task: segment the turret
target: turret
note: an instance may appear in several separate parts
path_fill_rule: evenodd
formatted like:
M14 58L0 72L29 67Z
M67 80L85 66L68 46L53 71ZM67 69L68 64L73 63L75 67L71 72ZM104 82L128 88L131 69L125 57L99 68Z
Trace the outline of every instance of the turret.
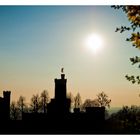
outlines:
M5 110L4 108L4 113L5 119L10 119L10 99L11 91L3 91L4 102L4 106Z

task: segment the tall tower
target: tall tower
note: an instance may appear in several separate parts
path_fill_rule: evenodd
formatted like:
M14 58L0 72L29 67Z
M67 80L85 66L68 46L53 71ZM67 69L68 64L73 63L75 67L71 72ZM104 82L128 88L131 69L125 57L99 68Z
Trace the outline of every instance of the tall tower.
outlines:
M9 120L10 118L10 99L11 91L3 91L3 97L4 98L0 97L0 120Z
M10 99L11 91L3 91L4 103L5 108L4 112L5 116L5 119L10 119Z
M67 91L66 87L67 81L67 79L65 79L65 75L61 69L62 74L61 72L61 79L56 79L54 80L55 84L55 96L53 100L52 98L50 104L48 104L48 112L49 114L53 113L57 113L58 115L62 115L66 114L70 112L70 99L68 99L66 95Z
M61 79L55 79L55 98L57 101L61 101L66 99L66 87L67 79L65 79L65 74L61 74Z

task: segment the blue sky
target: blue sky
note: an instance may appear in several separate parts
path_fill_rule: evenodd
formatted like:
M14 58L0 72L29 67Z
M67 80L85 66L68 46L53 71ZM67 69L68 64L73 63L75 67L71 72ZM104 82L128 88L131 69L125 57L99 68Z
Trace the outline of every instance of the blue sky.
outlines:
M138 104L139 100L138 96L139 92L138 86L132 85L123 77L127 74L139 73L137 67L131 65L129 58L136 55L139 55L139 51L131 46L131 44L125 41L125 37L129 37L130 33L122 33L124 34L115 33L115 28L122 25L129 25L127 18L122 11L117 11L108 6L0 6L0 64L1 68L0 77L0 90L1 92L6 89L12 91L12 99L15 100L21 95L25 96L28 100L34 94L39 94L42 90L47 89L51 97L53 97L54 91L54 83L53 78L60 78L60 71L61 67L64 67L65 74L68 79L68 86L67 91L75 95L76 95L79 91L84 101L85 98L96 98L97 93L104 91L112 100L112 106L121 106L125 104ZM89 34L96 33L101 35L104 40L104 45L102 50L95 55L85 47L84 41ZM125 99L127 95L128 100Z

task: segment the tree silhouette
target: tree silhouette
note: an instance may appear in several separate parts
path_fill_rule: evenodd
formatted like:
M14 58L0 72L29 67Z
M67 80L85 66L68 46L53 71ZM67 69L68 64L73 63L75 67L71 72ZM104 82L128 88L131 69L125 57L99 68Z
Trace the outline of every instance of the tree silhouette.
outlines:
M48 102L49 104L50 98L48 93L47 90L45 90L41 93L40 100L40 107L42 111L43 109L43 113L46 113L47 107Z
M131 36L128 38L126 38L126 41L128 41L132 43L132 46L138 49L140 49L140 31L139 33L140 25L140 6L111 6L115 9L122 9L124 13L125 13L127 17L129 22L130 22L130 26L129 27L123 26L122 26L118 28L117 27L115 32L117 32L124 33L122 32L127 31L131 32ZM131 76L127 75L125 76L127 80L132 82L133 85L135 83L140 84L140 76L136 76L132 75ZM132 65L137 64L138 64L138 68L140 68L140 58L139 56L135 56L135 57L130 58L130 60L132 64Z
M31 105L30 103L31 111L34 113L38 113L40 108L40 106L39 95L37 94L35 95L33 95L31 99Z
M67 95L67 99L68 98L71 100L70 105L71 111L73 109L74 99L74 98L71 92L70 91Z
M11 101L13 102L10 104L10 118L13 120L17 120L19 117L19 111L17 105L15 101Z
M81 97L79 93L78 92L74 99L74 108L80 108L82 103Z
M127 132L133 133L134 131L134 133L137 132L139 133L140 131L139 127L140 125L140 107L138 106L134 106L134 105L130 107L126 106L123 106L122 109L120 109L117 113L113 113L110 118L111 121L113 121L113 123L119 124L118 128L122 128L121 129L126 131Z
M99 104L97 99L92 100L90 99L86 99L84 103L82 105L82 110L85 110L86 107L99 107L101 105Z
M98 94L97 97L97 102L98 102L100 107L108 107L109 109L111 101L112 100L108 99L108 96L103 92L102 92Z
M27 108L25 101L25 97L21 96L20 96L17 102L17 106L20 113L21 119L22 117L23 111L24 113Z

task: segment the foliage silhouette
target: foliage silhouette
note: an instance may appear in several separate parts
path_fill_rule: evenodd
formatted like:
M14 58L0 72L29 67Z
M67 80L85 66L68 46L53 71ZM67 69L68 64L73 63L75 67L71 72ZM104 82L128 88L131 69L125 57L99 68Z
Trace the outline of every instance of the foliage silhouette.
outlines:
M74 108L81 108L82 102L81 97L79 93L77 93L77 94L74 98Z
M25 101L25 97L21 96L20 96L17 102L17 107L19 111L19 116L22 120L22 116L23 112L26 112L27 110L27 106Z
M43 110L43 113L46 113L47 111L47 104L50 102L50 98L48 93L47 90L45 90L41 93L40 98L40 107L42 112Z
M11 105L10 106L10 118L13 120L18 120L19 116L19 111L17 105L15 101L12 101Z
M31 111L31 112L36 113L38 113L40 108L40 106L39 95L37 94L35 95L33 95L31 99L31 105L30 103Z
M126 38L126 41L128 41L132 43L132 46L138 49L140 49L140 31L139 33L140 25L140 6L111 6L115 9L122 9L124 13L125 13L127 17L129 22L130 22L130 26L129 27L123 26L119 27L119 28L117 27L115 32L117 32L124 33L122 32L127 31L131 32L131 36L128 38ZM127 75L125 76L127 80L132 82L132 84L140 84L140 80L139 76L135 76L133 75L131 76ZM137 64L138 64L138 68L140 68L140 56L137 56L130 58L131 63L132 61L132 65Z
M115 125L113 126L117 127L112 129L120 130L126 133L140 133L140 107L138 106L134 106L134 105L130 107L126 106L123 106L122 109L121 109L116 113L112 114L109 119L110 121L111 123L112 121L112 126Z
M86 99L82 105L82 110L85 111L86 107L99 107L100 106L97 100L97 99L92 100L90 99Z
M109 108L110 107L111 99L108 99L108 96L103 92L102 92L98 94L97 97L97 101L100 107L108 107Z
M67 94L67 98L70 99L71 103L70 104L70 110L72 111L74 107L74 97L72 93L70 92L68 93Z

